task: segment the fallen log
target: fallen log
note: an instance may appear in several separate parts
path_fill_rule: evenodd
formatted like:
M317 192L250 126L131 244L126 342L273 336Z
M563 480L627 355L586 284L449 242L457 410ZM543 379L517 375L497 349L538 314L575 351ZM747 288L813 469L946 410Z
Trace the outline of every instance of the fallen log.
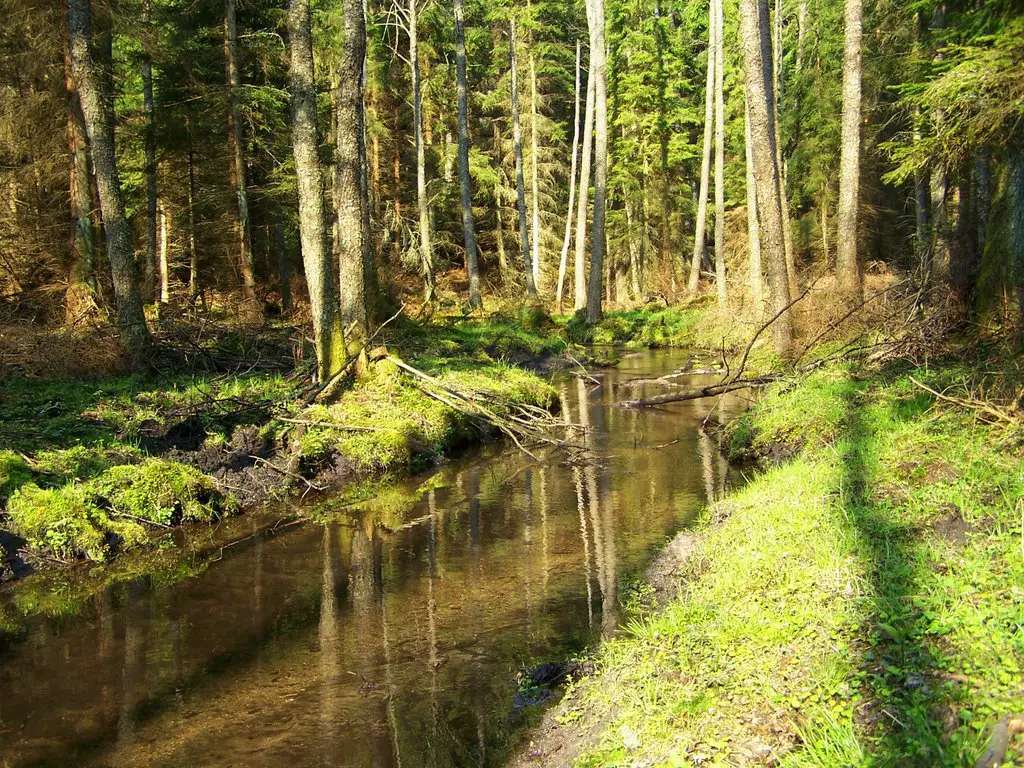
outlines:
M619 405L623 407L634 408L641 408L712 397L743 389L763 386L779 380L780 376L775 375L764 376L725 382L709 385L694 389L642 399L622 401Z

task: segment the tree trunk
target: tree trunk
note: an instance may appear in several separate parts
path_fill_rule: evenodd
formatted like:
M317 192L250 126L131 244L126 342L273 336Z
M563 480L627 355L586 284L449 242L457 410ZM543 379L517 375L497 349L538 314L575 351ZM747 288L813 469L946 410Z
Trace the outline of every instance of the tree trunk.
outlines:
M715 262L718 307L723 310L727 304L726 271L725 255L724 148L725 131L724 124L724 17L723 0L713 0L716 31L715 62L715 227L714 231L715 243Z
M945 284L950 279L951 237L947 208L948 184L948 170L944 162L938 161L931 169L930 190L931 204L930 219L932 244L927 260L926 279L934 277ZM934 9L931 24L933 30L940 30L946 26L945 3L941 3ZM945 109L937 108L932 111L931 124L937 128L945 121ZM940 64L944 57L941 49L934 57L935 63Z
M511 108L513 124L513 145L515 168L518 226L521 256L524 265L527 293L530 299L536 299L537 292L532 269L526 208L523 152L519 110L517 64L516 47L517 43L516 24L514 17L510 22L510 50Z
M580 167L576 220L574 271L574 310L578 311L586 307L586 268L585 253L587 238L586 233L589 189L591 181L591 172L595 100L594 56L591 49L589 55L587 88Z
M607 96L606 75L605 20L604 0L588 0L588 24L590 31L592 66L595 84L594 115L594 205L591 240L591 266L588 285L587 324L595 324L600 320L602 312L601 302L603 270L606 245L605 217L608 162Z
M828 207L828 199L827 188L823 192L821 204L821 232L822 238L823 260L826 265L829 263L830 257L829 232L830 225Z
M158 205L159 237L158 264L159 287L158 296L159 303L167 305L170 301L170 288L169 284L170 268L170 244L171 216L165 200L162 205Z
M745 85L748 108L755 187L763 257L767 271L773 309L780 315L772 324L775 347L780 356L788 356L792 345L792 314L786 310L790 302L783 237L783 207L771 108L772 103L771 48L768 42L768 15L767 0L740 0L741 30L744 57Z
M90 169L88 139L78 89L73 76L71 58L68 50L65 62L65 84L67 95L67 125L66 132L70 161L68 171L70 208L72 217L71 258L68 270L68 286L65 298L66 319L72 323L78 321L86 306L95 306L93 265L94 237L91 216L92 201L90 185Z
M539 178L538 106L538 95L535 57L531 50L530 59L531 97L531 164L532 254L531 261L534 283L539 288L541 281L540 245L541 229Z
M468 110L467 82L463 0L454 0L454 10L456 41L456 57L458 112L458 168L460 188L460 196L467 274L469 286L469 306L474 309L482 308L478 255L472 206L472 193L469 163Z
M151 340L144 316L131 238L131 231L126 217L118 169L110 127L113 122L103 98L101 83L90 54L91 12L89 0L68 0L68 27L72 67L79 94L92 155L93 166L99 194L101 212L106 233L108 259L110 263L120 336L135 366L142 366Z
M287 19L288 25L290 64L289 71L292 94L292 137L298 187L300 241L304 267L309 294L319 381L325 382L341 369L345 353L341 321L336 309L335 273L329 250L323 179L318 152L319 143L316 126L316 100L309 0L290 0Z
M186 158L187 168L187 181L186 185L188 228L189 269L189 289L190 297L194 300L198 295L200 290L199 277L199 261L196 232L195 209L196 186L195 181L195 164L192 123L190 115L186 120L186 127L188 146Z
M286 315L290 314L293 308L293 302L291 290L291 265L288 252L285 245L284 228L278 219L271 226L271 237L279 283L279 290L281 297L281 305L282 313Z
M503 281L507 278L509 268L505 243L505 233L503 211L503 202L500 185L496 185L495 192L495 238L498 255L500 276ZM493 144L494 152L497 157L497 164L500 172L503 162L503 151L499 125L498 121L493 121Z
M764 309L763 272L754 175L750 131L749 110L744 98L745 155L748 246L748 282L754 316L760 318Z
M989 215L989 208L991 204L991 159L987 148L977 152L975 158L975 190L974 194L975 202L976 247L979 259L983 259L987 242Z
M413 92L413 112L417 174L417 192L419 248L425 283L424 297L425 303L431 303L434 297L435 285L429 205L427 197L426 164L424 138L424 126L420 71L418 52L418 26L416 0L408 0L409 59Z
M152 60L149 50L149 40L142 40L141 76L143 89L143 107L145 119L144 132L144 174L146 181L146 234L146 258L143 274L144 291L150 297L155 298L154 279L157 269L158 205L155 110L152 68ZM151 19L151 0L143 0L142 19L144 30L148 35Z
M580 130L580 103L582 42L577 39L576 44L574 103L574 128L570 169L570 187L565 229L560 257L556 296L556 312L561 315L564 290L564 284L567 271L567 259L572 236L572 229L576 192L576 178Z
M344 32L336 67L334 96L335 118L335 154L334 199L337 221L335 246L338 272L340 321L345 329L353 328L356 335L363 339L368 333L368 319L367 280L364 271L370 246L364 226L368 203L362 178L362 144L365 120L363 90L363 69L366 47L366 35L362 0L343 0L342 9Z
M1008 244L1009 248L1009 266L1013 279L1017 302L1017 333L1019 346L1024 346L1024 153L1018 145L1009 152L1007 164L1007 193L1009 208Z
M706 72L704 116L704 137L701 170L694 239L687 290L691 295L697 291L705 248L705 241L708 193L711 166L714 118L714 103L716 78L715 71L717 40L717 26L715 22L715 0L709 0L709 41L707 54L708 58Z
M665 68L665 54L666 46L663 11L659 0L654 1L654 33L656 50L658 95L659 173L660 212L659 221L659 263L663 265L671 263L671 270L674 292L675 270L675 261L670 252L670 224L672 212L672 199L670 191L669 155L670 130L666 104L666 92L669 84Z
M797 295L798 287L787 190L786 163L782 150L781 123L779 119L783 80L783 42L784 12L782 0L775 0L775 9L771 40L766 43L765 58L771 53L772 64L771 75L773 84L770 113L772 121L780 184L780 199L782 207L783 229L783 236L789 292L793 296Z
M864 296L857 249L860 164L861 66L862 0L845 0L845 36L843 70L841 136L840 183L837 219L837 246L836 269L840 303L850 307L859 304Z
M232 180L235 187L237 213L235 223L239 265L243 283L243 315L250 321L258 318L261 313L256 294L253 256L252 252L246 170L243 135L239 112L238 93L240 86L240 77L237 56L237 30L235 0L225 0L225 31L224 46L228 99L228 131L232 162Z

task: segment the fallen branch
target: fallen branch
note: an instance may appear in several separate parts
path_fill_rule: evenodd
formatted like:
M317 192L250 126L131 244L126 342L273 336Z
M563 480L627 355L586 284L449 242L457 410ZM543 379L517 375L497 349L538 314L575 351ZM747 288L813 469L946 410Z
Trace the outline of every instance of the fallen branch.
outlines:
M250 458L264 465L286 477L304 482L308 486L308 490L323 491L327 487L317 485L298 474L282 468L263 458L250 454Z
M910 375L910 381L918 387L942 401L967 409L977 411L988 416L993 420L1015 426L1021 422L1010 413L984 401L972 399L968 400L947 395L927 386Z
M325 421L298 419L282 417L278 417L278 420L286 423L306 426L321 427L341 431L364 432L377 432L384 431L380 428L367 426L361 426L341 424Z

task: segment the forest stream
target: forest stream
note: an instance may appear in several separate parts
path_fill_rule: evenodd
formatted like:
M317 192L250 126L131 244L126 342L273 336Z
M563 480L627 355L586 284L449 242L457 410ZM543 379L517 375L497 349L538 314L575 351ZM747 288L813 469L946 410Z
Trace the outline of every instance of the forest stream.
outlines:
M614 406L623 399L664 392L665 386L629 382L670 372L687 363L686 351L628 352L616 368L593 372L593 379L561 373L554 377L566 419L587 426L588 460L580 461L552 449L533 458L508 443L484 447L395 489L414 501L394 510L383 493L358 514L323 516L326 521L265 528L224 552L198 575L166 586L147 576L107 590L77 616L34 620L25 634L0 650L0 766L31 766L459 766L500 764L548 694L523 682L540 664L567 660L619 628L632 585L667 539L692 522L708 498L720 495L731 477L728 465L699 427L711 408L733 406L697 401L638 411Z

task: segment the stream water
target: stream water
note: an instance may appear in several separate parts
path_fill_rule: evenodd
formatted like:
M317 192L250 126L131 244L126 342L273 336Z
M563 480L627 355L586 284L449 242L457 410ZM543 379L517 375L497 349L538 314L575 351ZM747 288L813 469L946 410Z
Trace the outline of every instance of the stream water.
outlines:
M640 574L664 540L689 523L709 497L723 492L729 468L697 428L714 403L698 401L641 411L613 407L621 398L666 391L660 386L627 384L630 380L664 374L686 362L682 351L627 354L618 368L596 373L596 382L560 373L556 380L566 418L589 427L585 439L593 454L586 462L569 462L563 452L540 453L535 460L507 444L489 446L371 500L360 514L259 531L193 577L166 586L147 576L101 593L78 616L33 621L24 637L0 651L0 766L287 766L480 766L501 764L524 718L518 675L531 665L569 657L617 629L630 575Z

